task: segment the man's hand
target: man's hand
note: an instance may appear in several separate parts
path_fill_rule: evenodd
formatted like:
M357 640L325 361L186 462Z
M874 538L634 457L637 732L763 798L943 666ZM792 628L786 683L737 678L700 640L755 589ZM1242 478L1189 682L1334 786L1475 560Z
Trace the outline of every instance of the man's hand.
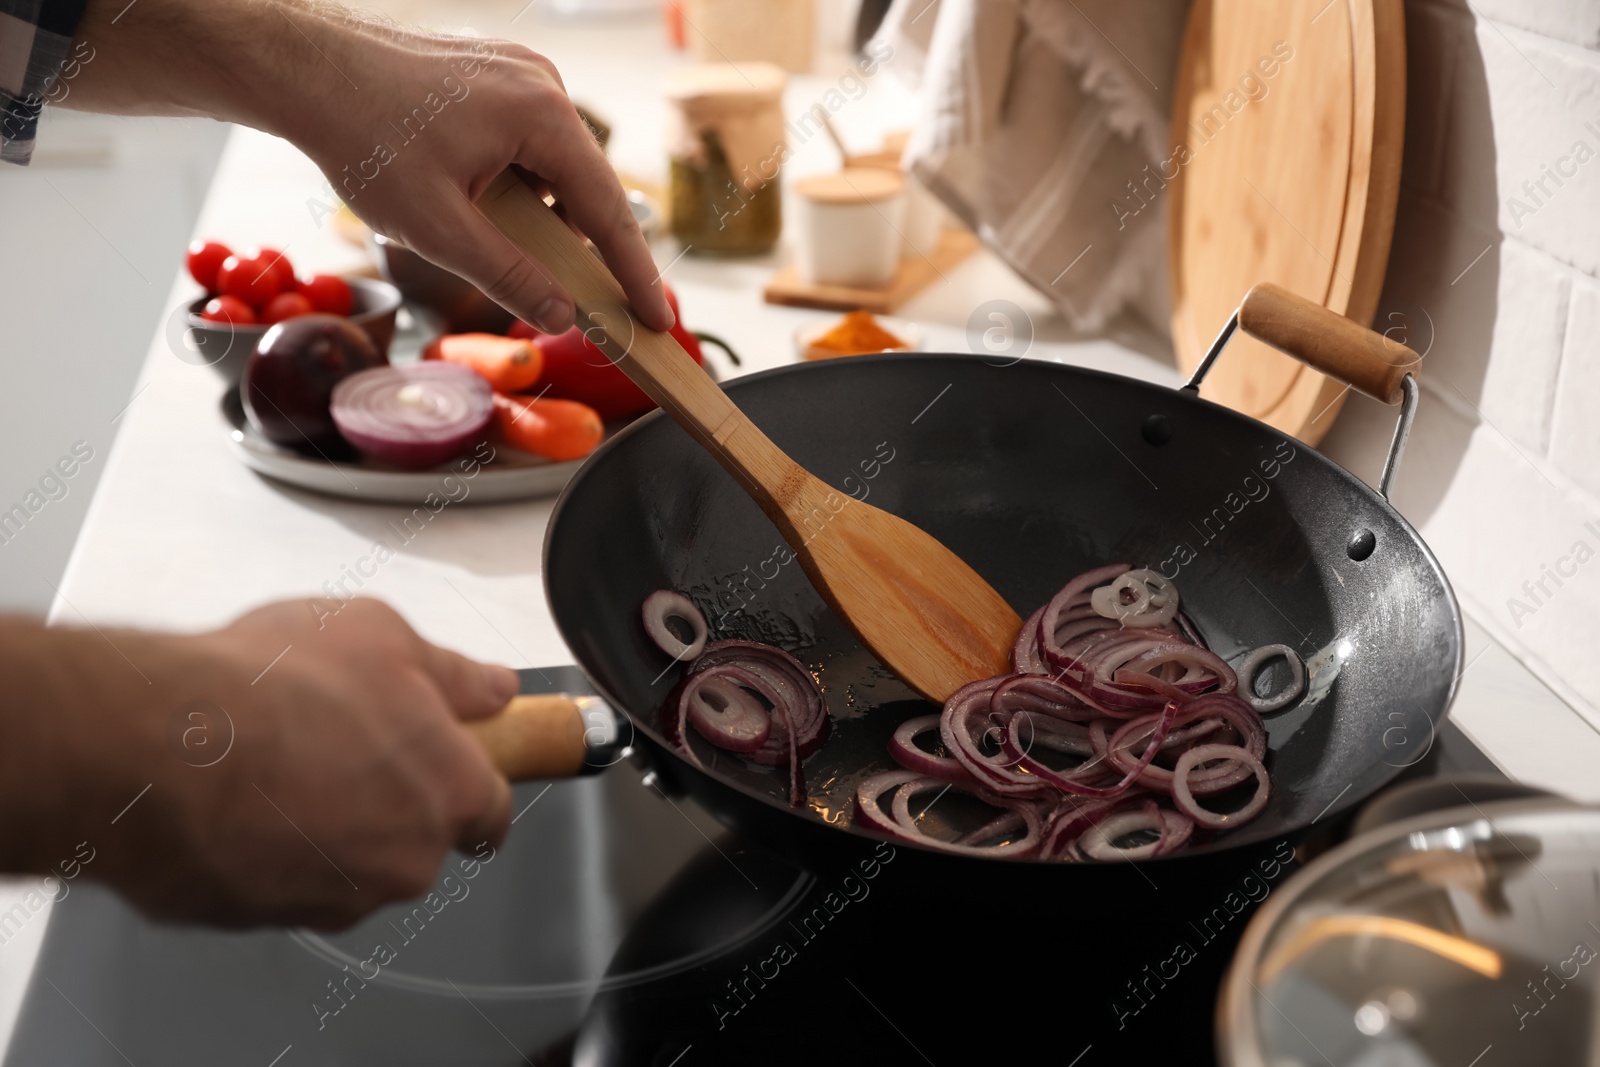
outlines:
M82 871L114 886L142 909L159 917L237 925L288 923L328 928L347 925L378 906L425 892L452 846L468 851L501 841L511 816L509 786L460 722L496 714L516 692L516 676L506 668L482 665L423 641L394 611L374 600L353 600L321 623L305 601L282 602L254 611L214 633L182 637L123 632L45 630L23 621L0 623L0 662L10 685L0 704L8 740L0 754L0 788L8 814L4 869L50 873L84 841L96 856Z
M358 18L333 4L291 0L139 0L91 0L77 37L95 47L95 62L83 65L64 106L126 114L200 114L251 125L291 140L318 164L339 196L372 227L469 280L510 311L552 333L573 323L573 300L541 264L525 256L479 214L472 203L503 170L515 164L535 187L552 193L566 218L595 243L643 323L666 330L674 321L655 266L614 172L571 103L551 62L524 46L508 41L423 33Z

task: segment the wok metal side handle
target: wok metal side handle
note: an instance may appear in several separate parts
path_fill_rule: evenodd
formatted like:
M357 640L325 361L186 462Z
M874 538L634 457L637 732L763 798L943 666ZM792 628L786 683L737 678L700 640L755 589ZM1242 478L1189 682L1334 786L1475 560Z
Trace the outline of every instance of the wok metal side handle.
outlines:
M1422 358L1409 347L1272 283L1262 283L1251 289L1221 331L1183 389L1198 394L1201 383L1236 331L1242 329L1246 334L1275 347L1303 363L1386 404L1402 407L1377 489L1387 499L1409 436L1419 397L1417 382Z

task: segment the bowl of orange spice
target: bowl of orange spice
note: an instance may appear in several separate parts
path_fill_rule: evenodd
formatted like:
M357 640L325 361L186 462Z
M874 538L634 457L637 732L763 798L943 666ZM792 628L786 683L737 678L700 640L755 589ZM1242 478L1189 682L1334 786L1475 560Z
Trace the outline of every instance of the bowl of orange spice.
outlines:
M796 350L804 359L813 360L884 352L915 351L920 347L920 333L913 324L902 320L876 316L866 310L848 312L840 319L802 327L795 332Z

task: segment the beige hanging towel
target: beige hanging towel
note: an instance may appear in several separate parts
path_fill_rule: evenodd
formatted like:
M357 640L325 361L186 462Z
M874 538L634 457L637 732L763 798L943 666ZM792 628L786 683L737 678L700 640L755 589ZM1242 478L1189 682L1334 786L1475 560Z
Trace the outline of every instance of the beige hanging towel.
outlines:
M887 68L919 90L920 111L903 160L910 170L1015 270L1049 297L1076 329L1097 330L1130 303L1165 329L1165 206L1160 164L1167 156L1172 89L1188 4L1180 0L896 0L879 33L896 51Z

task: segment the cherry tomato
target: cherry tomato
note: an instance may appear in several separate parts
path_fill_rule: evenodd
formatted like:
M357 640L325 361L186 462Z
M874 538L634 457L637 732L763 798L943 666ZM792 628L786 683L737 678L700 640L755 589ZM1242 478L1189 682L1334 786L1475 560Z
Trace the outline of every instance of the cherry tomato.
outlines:
M217 275L222 263L233 253L227 246L219 242L196 239L188 247L186 258L186 267L192 278L208 292L218 292Z
M604 420L611 421L627 418L653 409L656 404L575 327L560 335L544 334L519 320L507 331L511 336L531 339L543 357L543 370L539 380L547 396L575 400L592 407ZM704 360L698 341L679 318L670 333L698 364ZM667 296L676 316L678 309L675 294L668 288Z
M557 461L573 460L587 455L597 447L603 437L604 429L600 416L594 409L576 401L546 398L530 398L495 394L495 422L501 438L510 446Z
M306 297L296 292L283 292L272 298L263 310L261 316L261 321L268 324L276 323L283 320L313 313L317 310Z
M233 296L223 295L209 299L200 315L201 319L212 322L225 322L234 326L253 325L259 322L250 306Z
M353 295L350 287L344 279L335 275L318 274L305 277L297 282L297 291L308 300L318 312L346 316L350 314L353 307Z
M271 261L251 256L241 257L235 253L224 260L218 273L218 289L225 295L232 296L259 310L281 291L279 276Z
M538 348L529 340L482 333L441 336L423 350L423 359L437 359L461 364L475 371L487 380L496 391L508 393L526 389L539 379L543 361Z
M262 246L253 250L252 255L259 259L271 264L279 282L278 289L282 292L294 291L297 285L295 272L290 262L283 253L271 247Z

